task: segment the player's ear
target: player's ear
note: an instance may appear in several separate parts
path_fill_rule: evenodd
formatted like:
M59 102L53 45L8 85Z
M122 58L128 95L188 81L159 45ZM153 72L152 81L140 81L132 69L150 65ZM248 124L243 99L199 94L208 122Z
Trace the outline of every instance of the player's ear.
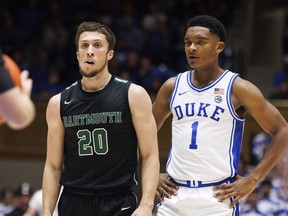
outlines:
M78 61L79 59L79 54L77 50L76 55Z
M111 60L113 58L114 54L114 50L109 50L107 56L108 60Z
M225 47L225 43L221 41L219 41L217 45L216 51L218 54L222 52L223 51Z

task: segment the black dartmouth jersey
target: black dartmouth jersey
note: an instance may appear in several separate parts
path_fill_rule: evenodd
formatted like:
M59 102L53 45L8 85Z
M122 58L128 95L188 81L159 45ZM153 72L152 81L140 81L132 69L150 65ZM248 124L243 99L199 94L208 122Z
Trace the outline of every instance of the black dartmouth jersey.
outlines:
M128 100L128 90L131 83L115 76L113 76L105 88L97 92L86 92L82 90L80 80L61 92L61 102L60 107L61 117L65 128L64 161L64 167L61 179L61 184L65 186L95 190L112 189L116 187L125 187L137 184L136 174L138 158L137 150L138 152L136 133L132 121Z

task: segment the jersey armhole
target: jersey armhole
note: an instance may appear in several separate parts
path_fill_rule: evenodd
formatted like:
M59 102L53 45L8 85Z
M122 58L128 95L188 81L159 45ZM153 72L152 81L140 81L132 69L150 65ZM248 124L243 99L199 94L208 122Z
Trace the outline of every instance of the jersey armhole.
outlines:
M169 100L170 100L169 106L171 111L172 108L172 105L174 100L177 93L178 88L180 80L180 78L182 74L183 73L181 73L177 75L174 85L174 88L171 95Z
M244 121L246 119L244 118L246 117L242 118L237 114L232 102L231 97L232 99L232 91L233 85L236 79L236 78L240 75L236 73L234 74L233 74L229 82L228 87L227 95L226 97L229 110L232 116L236 119L240 121Z

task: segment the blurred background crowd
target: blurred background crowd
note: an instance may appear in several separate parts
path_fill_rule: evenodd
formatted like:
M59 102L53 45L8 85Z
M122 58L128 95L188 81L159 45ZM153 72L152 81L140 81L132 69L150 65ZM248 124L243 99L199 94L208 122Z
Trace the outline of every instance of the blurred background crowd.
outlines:
M263 51L256 50L248 63L249 52L244 52L253 46L247 42L243 36L246 32L245 19L250 16L245 11L239 19L239 9L247 7L248 2L258 2L258 7L270 1L206 0L149 0L145 1L129 0L24 0L20 1L6 0L0 0L0 44L4 52L11 56L19 65L23 69L28 69L34 82L32 99L46 102L49 98L80 78L78 70L74 37L77 25L84 21L99 21L111 27L117 38L114 58L109 65L110 72L114 74L130 80L144 87L151 95L155 95L164 81L173 76L188 69L183 48L183 39L186 21L195 15L202 14L208 14L216 17L223 22L228 31L228 42L220 60L223 67L239 73L244 76L254 78L246 64L256 62ZM241 202L242 208L242 215L288 215L288 191L281 189L283 184L288 185L282 176L288 171L283 171L283 163L288 163L288 158L284 158L281 163L259 186L249 197ZM272 55L280 56L279 61L268 81L272 87L267 94L271 99L288 99L288 26L284 15L284 27L281 36L281 46L280 53L276 54L271 51ZM1 193L0 216L4 214L2 209L8 207L9 211L19 207L23 213L28 207L34 191L28 182L29 190L25 195L21 191L22 185L17 188L3 188ZM241 176L246 174L251 167L255 166L265 150L270 137L265 134L256 134L251 141L251 161L242 160L239 168ZM285 14L288 7L288 0L275 0L267 6L276 9L282 8ZM257 49L257 42L264 48L276 41L265 41L265 34L253 39ZM229 30L237 28L238 46L230 42L230 36L235 39L235 32ZM261 83L260 89L267 89L262 80L255 79ZM253 69L258 78L258 67ZM262 64L265 65L265 61L261 56ZM236 19L239 26L235 26ZM257 25L254 29L262 27Z
M8 0L2 0L0 11L1 16L0 41L3 51L12 56L21 67L29 70L34 81L34 94L46 92L56 93L79 77L74 38L77 25L83 21L96 20L110 26L117 38L116 49L116 55L110 65L110 72L129 79L142 86L152 93L156 93L163 81L179 72L186 70L186 61L183 49L183 39L186 21L193 16L199 14L210 14L219 18L228 28L233 17L233 11L238 4L232 0L221 0L217 1L209 0L202 1L198 0L141 1L133 0L72 0L28 0L15 2ZM219 9L215 10L216 5Z

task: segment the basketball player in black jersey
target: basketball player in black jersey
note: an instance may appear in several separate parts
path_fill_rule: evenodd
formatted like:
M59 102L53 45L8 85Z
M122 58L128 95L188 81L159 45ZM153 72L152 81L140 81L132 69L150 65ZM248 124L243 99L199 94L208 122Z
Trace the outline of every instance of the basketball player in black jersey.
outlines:
M18 130L23 129L30 125L34 119L36 113L34 104L31 98L32 85L33 85L32 79L29 78L29 72L25 70L20 74L22 88L20 88L13 83L12 79L9 74L9 73L4 66L4 61L2 57L2 52L0 48L0 114L4 121L11 129Z
M82 78L60 93L50 99L47 109L48 136L47 141L47 156L44 170L43 183L43 216L51 216L59 194L60 185L64 186L58 205L59 216L109 216L126 215L151 216L154 202L154 197L158 180L159 165L156 124L152 112L152 104L149 96L143 88L130 82L109 74L108 65L114 54L115 37L111 30L104 25L93 22L83 22L78 28L75 39L77 51L77 57ZM142 171L141 175L142 197L138 205L136 197L132 190L133 186L137 184L137 178L136 174L138 158L138 147L142 161Z

